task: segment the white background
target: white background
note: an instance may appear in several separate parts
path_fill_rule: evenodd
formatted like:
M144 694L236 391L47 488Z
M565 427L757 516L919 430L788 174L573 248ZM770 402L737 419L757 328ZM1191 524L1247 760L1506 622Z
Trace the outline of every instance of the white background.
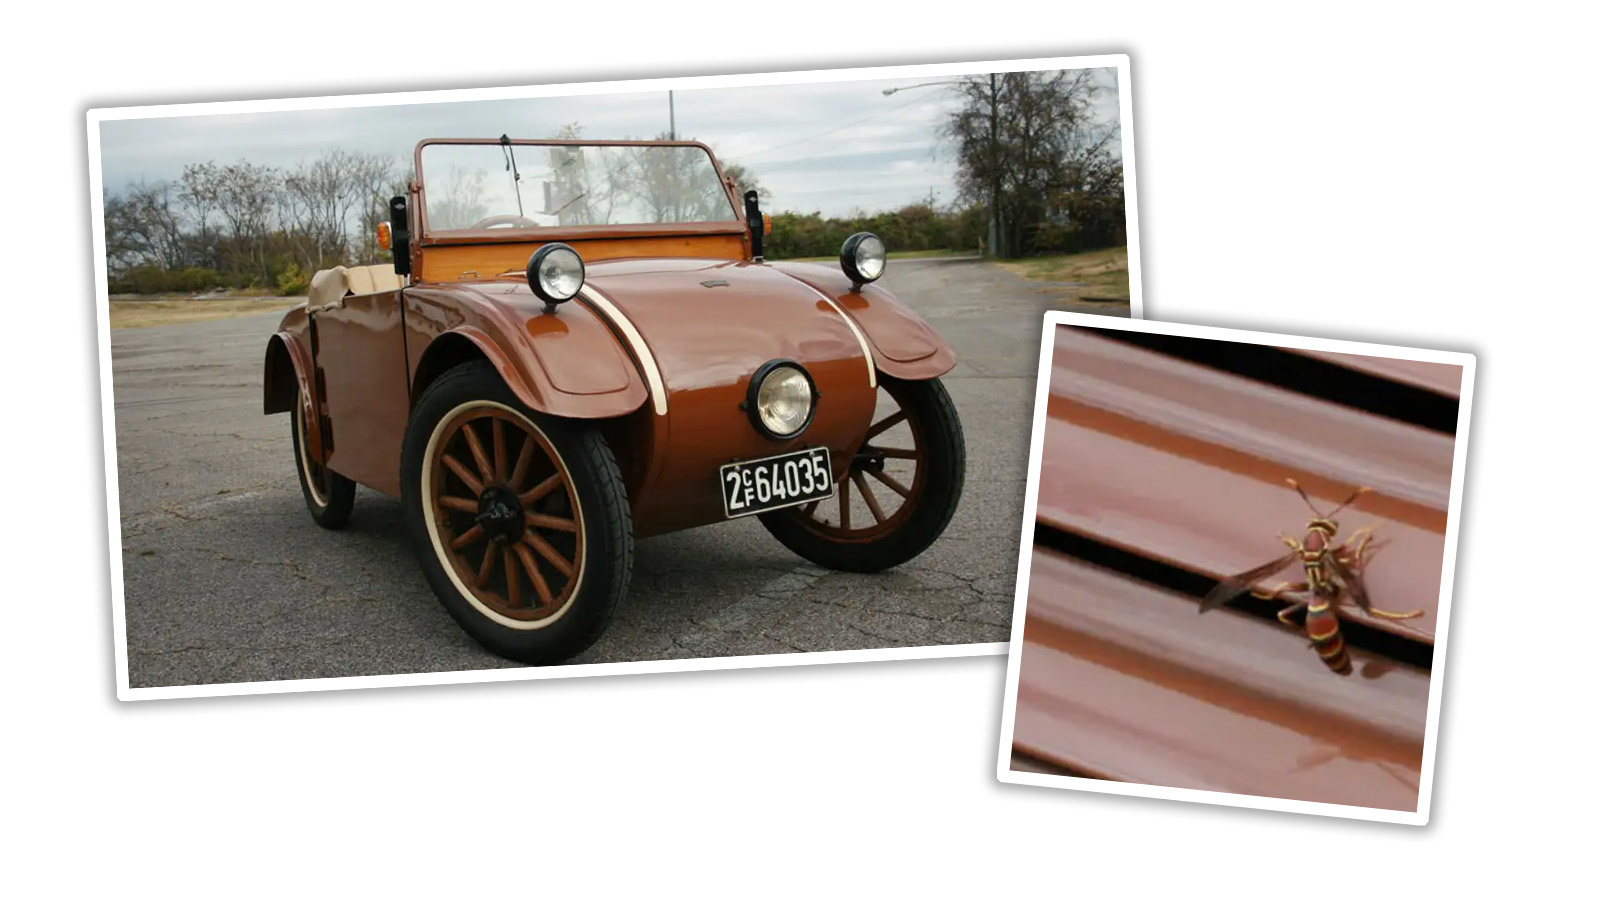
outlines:
M1317 7L990 5L936 14L934 5L689 4L623 9L579 4L360 4L341 40L327 2L34 8L7 24L3 238L11 322L5 345L3 681L5 691L3 884L52 893L462 896L503 888L554 896L600 892L758 895L913 892L1011 897L1042 890L1091 897L1163 893L1342 896L1582 890L1594 832L1593 585L1580 564L1592 557L1596 203L1594 24L1526 1L1484 12L1346 3ZM1146 309L1151 318L1476 352L1479 367L1431 825L1422 828L1003 785L993 778L1004 660L987 658L119 704L114 694L83 111L96 106L1112 52L1131 53Z

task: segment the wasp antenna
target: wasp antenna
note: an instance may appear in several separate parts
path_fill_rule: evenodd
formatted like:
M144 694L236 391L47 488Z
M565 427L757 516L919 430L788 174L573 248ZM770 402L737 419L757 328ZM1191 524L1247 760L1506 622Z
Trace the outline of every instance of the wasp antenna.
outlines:
M1320 517L1326 517L1312 502L1296 480L1292 477L1286 479L1286 482L1297 491L1309 508Z
M1327 515L1332 516L1353 502L1362 495L1372 490L1370 487L1363 486L1358 488L1349 498Z

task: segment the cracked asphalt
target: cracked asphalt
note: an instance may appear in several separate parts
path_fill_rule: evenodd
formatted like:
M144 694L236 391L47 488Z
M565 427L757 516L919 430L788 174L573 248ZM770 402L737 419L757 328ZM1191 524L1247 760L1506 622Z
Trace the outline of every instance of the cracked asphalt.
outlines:
M260 414L263 351L281 312L224 320L111 332L128 665L131 687L145 687L515 667L482 649L461 631L436 602L411 555L398 501L361 487L351 522L340 533L319 529L306 512L294 471L287 416ZM1060 286L1025 280L977 260L892 261L883 284L919 311L956 348L959 364L944 380L961 416L968 445L968 470L962 503L944 536L919 558L887 573L864 575L826 571L791 555L751 518L638 541L630 592L602 640L570 664L995 642L1009 637L1042 312L1055 307L1127 316L1125 305L1062 303Z

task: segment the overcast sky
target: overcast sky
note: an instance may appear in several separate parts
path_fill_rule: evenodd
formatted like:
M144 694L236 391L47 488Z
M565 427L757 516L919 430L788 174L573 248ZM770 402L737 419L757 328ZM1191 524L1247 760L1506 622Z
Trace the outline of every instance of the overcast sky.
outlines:
M857 210L875 212L933 198L940 205L956 201L954 158L948 145L938 138L939 125L961 104L956 92L947 87L927 86L883 96L886 88L955 78L951 77L682 90L673 93L678 136L710 144L724 163L742 162L772 194L768 209L842 216ZM412 149L419 140L433 137L546 138L568 123L579 123L584 137L600 139L650 138L669 129L668 92L441 102L388 106L101 121L103 185L116 192L132 182L175 180L187 163L246 161L288 169L331 148L390 155L410 166ZM1116 122L1119 113L1115 69L1098 69L1096 115L1101 122Z

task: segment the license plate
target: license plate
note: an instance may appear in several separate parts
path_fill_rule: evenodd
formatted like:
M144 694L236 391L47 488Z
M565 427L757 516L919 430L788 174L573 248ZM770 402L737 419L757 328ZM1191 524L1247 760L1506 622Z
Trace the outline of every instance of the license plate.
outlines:
M721 467L722 492L726 516L733 518L801 504L830 497L834 491L829 451L825 446L759 459L730 463Z

